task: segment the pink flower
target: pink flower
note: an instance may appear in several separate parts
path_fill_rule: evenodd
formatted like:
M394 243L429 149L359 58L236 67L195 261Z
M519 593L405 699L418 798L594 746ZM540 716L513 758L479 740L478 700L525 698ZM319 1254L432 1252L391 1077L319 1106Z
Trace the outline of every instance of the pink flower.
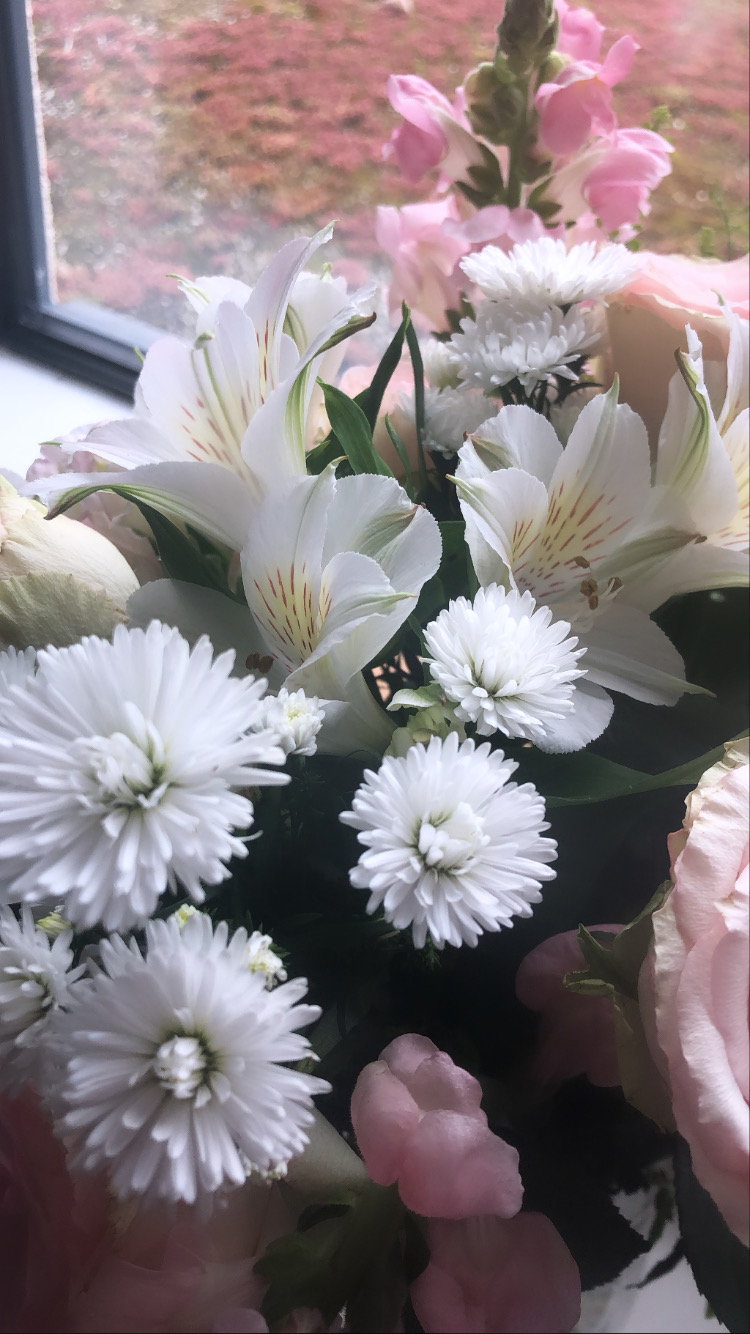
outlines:
M417 184L427 171L442 164L443 174L452 180L464 178L469 165L482 163L482 155L465 116L460 89L454 105L425 79L411 75L390 75L387 86L387 93L394 110L404 118L405 123L397 128L383 150L383 158L395 160L405 180L410 184Z
M55 1136L37 1098L28 1090L18 1100L0 1097L0 1328L18 1334L50 1334L63 1328L70 1292L81 1286L102 1242L106 1244L108 1195L102 1181L96 1178L74 1186L68 1174L63 1147Z
M560 22L560 30L557 45L557 50L577 61L597 62L599 58L604 30L604 26L600 24L591 11L584 8L574 8L564 0L555 0Z
M510 209L503 205L490 205L478 210L469 217L458 222L446 221L444 227L446 232L463 240L466 253L492 243L509 251L513 245L529 240L538 240L541 236L557 234L547 229L537 213L527 208Z
M746 743L735 743L724 761L707 772L689 802L684 832L672 838L674 886L662 908L653 916L654 940L650 965L641 972L641 1001L646 1031L653 1031L653 1016L659 1049L666 1061L676 1125L689 1144L695 1175L714 1200L731 1229L746 1246L750 1238L750 1153L748 1053L749 941L748 861L749 857L750 773Z
M588 210L597 216L606 234L625 228L650 211L649 194L671 170L670 157L672 146L661 136L648 130L624 129L592 143L586 151L560 167L554 175L550 193L560 203L564 220L577 219Z
M516 993L520 1001L529 1008L540 1013L541 1019L536 1049L530 1065L530 1075L534 1082L543 1088L583 1074L595 1085L603 1087L617 1086L621 1082L616 1053L614 1018L611 1001L606 997L594 997L577 994L564 987L563 980L567 973L584 969L585 965L575 930L552 936L531 951L522 962L516 976ZM594 926L591 930L617 933L623 928L619 923Z
M351 1113L357 1140L371 1178L381 1186L396 1183L405 1206L417 1213L432 1218L463 1219L476 1214L493 1214L507 1219L519 1211L523 1192L518 1167L518 1153L489 1130L486 1114L480 1110L481 1089L477 1080L421 1035L406 1035L393 1041L360 1075L353 1094Z
M470 1218L459 1221L434 1221L429 1224L430 1263L411 1286L410 1293L417 1319L428 1334L569 1334L579 1319L581 1302L580 1278L574 1259L551 1221L542 1214L520 1213L508 1221L493 1217Z
M394 266L389 292L389 302L392 313L397 313L403 300L423 315L434 329L443 330L448 328L445 312L451 308L458 309L463 276L457 268L458 261L467 251L466 243L459 237L452 235L445 229L446 222L457 223L462 220L455 197L451 196L444 199L405 206L401 209L380 206L377 211L376 234L378 242L390 257Z
M541 85L536 95L535 104L540 114L539 137L541 146L553 155L564 156L577 152L594 135L609 135L617 128L617 121L612 106L611 89L629 73L638 45L630 36L624 36L612 45L603 63L588 59L576 60L565 66L555 80Z

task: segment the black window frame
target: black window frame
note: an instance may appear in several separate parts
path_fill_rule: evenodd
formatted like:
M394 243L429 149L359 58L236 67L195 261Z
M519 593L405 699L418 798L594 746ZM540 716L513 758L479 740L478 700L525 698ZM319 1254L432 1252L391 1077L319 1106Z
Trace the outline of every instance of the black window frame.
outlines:
M140 367L139 357L163 331L126 315L83 301L57 304L50 297L51 214L45 191L42 127L31 26L31 0L0 0L0 346L106 391L131 399Z

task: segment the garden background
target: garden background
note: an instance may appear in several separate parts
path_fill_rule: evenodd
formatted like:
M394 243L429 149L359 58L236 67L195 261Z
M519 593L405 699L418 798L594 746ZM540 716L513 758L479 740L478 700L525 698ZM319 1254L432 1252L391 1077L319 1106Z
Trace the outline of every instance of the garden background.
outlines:
M273 0L99 0L92 15L91 0L32 0L54 235L54 267L60 301L86 299L179 331L183 304L168 273L226 272L251 282L283 240L338 218L337 240L326 256L351 282L388 274L374 238L374 205L422 199L426 190L405 186L394 166L382 162L381 149L397 122L384 93L389 73L420 73L449 96L477 60L491 56L501 0ZM603 48L627 31L642 45L629 79L614 93L620 124L656 127L674 143L673 174L659 189L641 238L645 247L730 258L747 248L747 5L742 0L598 0L596 15L607 27ZM659 105L670 110L652 121Z

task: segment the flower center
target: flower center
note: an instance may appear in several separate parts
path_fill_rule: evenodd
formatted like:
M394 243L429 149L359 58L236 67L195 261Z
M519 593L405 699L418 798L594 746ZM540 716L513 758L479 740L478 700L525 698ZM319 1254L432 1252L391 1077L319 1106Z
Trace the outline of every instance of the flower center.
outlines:
M480 849L488 843L489 837L483 833L483 825L468 803L461 801L449 815L433 816L431 820L422 821L416 841L418 850L427 869L462 870L469 866Z
M79 740L75 745L76 753L89 779L98 789L97 795L110 807L136 806L152 807L158 803L164 791L165 764L161 742L145 750L124 734L117 732L107 737L99 736Z
M154 1071L163 1088L179 1099L193 1098L204 1083L210 1064L207 1051L201 1039L193 1035L174 1035L162 1043L156 1052L153 1062Z

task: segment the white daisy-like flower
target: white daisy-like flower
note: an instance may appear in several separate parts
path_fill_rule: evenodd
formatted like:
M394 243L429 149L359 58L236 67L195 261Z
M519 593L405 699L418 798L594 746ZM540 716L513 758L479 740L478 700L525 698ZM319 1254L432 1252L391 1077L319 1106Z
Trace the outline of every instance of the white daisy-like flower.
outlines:
M290 692L282 687L276 696L266 696L263 701L260 725L276 735L277 741L286 756L293 754L307 756L315 754L317 747L317 735L323 724L326 713L317 696L307 696L303 688Z
M488 736L499 730L506 736L544 743L558 720L574 710L574 682L586 673L576 665L585 650L577 649L577 638L569 638L570 625L564 620L553 621L551 608L537 606L530 592L505 591L493 583L477 592L473 605L466 597L457 598L425 629L425 641L432 657L427 659L433 677L454 704L456 715L461 721L475 723L479 735Z
M594 349L600 336L591 314L574 305L566 314L557 306L542 308L531 303L519 303L507 311L496 302L485 301L480 306L475 320L461 320L461 332L454 335L449 343L462 382L470 387L479 387L488 395L517 377L528 396L538 383L555 375L574 380L578 375L568 364Z
M487 743L476 749L473 740L461 742L454 731L444 741L434 736L427 747L415 744L403 757L385 757L378 772L367 770L349 811L342 813L341 820L359 830L358 839L366 849L349 875L352 886L370 890L367 912L372 913L382 905L386 919L401 930L411 926L415 947L422 948L429 933L438 949L447 943L476 945L479 935L511 924L513 916L530 916L531 905L541 900L540 882L554 878L555 872L548 864L556 857L556 842L541 835L546 828L544 800L532 785L507 782L517 765Z
M497 412L498 404L489 400L479 390L449 389L439 390L428 389L425 394L425 425L423 438L425 447L448 458L453 457L462 446L466 435L474 431Z
M60 1112L60 1131L71 1143L75 1164L88 1172L107 1168L115 1194L205 1203L217 1190L242 1184L251 1172L282 1174L287 1162L306 1147L314 1094L330 1091L327 1083L284 1064L310 1058L310 1043L296 1030L319 1017L319 1007L299 1003L306 994L307 982L298 978L268 991L263 975L247 967L247 932L239 928L230 939L225 921L214 929L206 914L196 913L181 926L173 919L149 922L146 929L146 955L117 936L101 945L102 972L79 984L68 1011L55 1019L54 1040L60 1075L52 1097Z
M272 989L277 983L286 981L287 973L281 958L273 949L273 941L271 936L255 930L248 939L245 952L245 964L254 973L258 973L263 977L266 987Z
M456 367L446 342L433 337L421 344L421 350L425 379L428 385L436 389L456 388L459 382Z
M231 831L246 831L253 822L253 802L233 789L288 782L288 775L259 766L285 763L274 733L256 730L266 682L230 677L234 653L224 653L213 662L210 642L204 637L192 649L178 631L153 622L146 631L117 626L112 642L90 637L71 647L40 651L37 677L24 687L9 687L9 707L0 723L0 892L6 902L64 901L64 914L79 928L101 923L109 930L125 930L147 921L164 890L179 882L196 903L205 898L202 886L226 879L229 858L246 855L246 843Z
M0 908L0 1088L17 1091L36 1074L43 1056L43 1045L50 1019L56 1008L67 1003L71 995L71 987L84 972L83 966L72 970L71 931L61 932L53 941L34 923L30 909L24 907L18 920L8 908Z
M569 306L582 300L603 299L627 285L639 270L642 261L622 244L606 244L599 249L593 240L574 246L569 250L563 240L544 237L517 244L507 254L493 244L462 259L460 266L466 274L493 301L527 301L545 305Z
M11 647L0 653L0 702L5 698L10 687L16 685L23 685L34 678L36 668L36 650L29 647L21 652Z

